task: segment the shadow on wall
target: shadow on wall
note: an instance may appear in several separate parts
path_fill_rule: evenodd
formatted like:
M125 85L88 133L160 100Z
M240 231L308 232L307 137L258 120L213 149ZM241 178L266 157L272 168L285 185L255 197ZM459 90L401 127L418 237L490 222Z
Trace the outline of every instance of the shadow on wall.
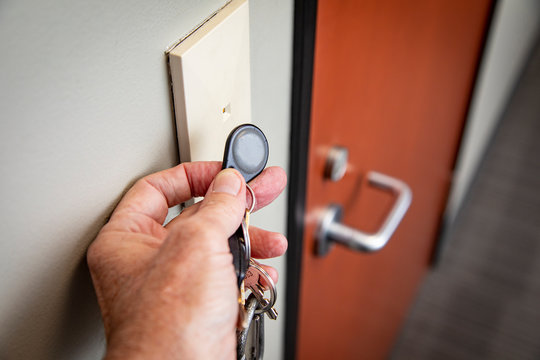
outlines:
M24 302L18 303L16 308L12 310L11 317L2 326L8 335L0 339L0 359L81 359L88 358L95 359L103 356L105 347L105 338L99 308L84 254L70 264L73 268L71 277L66 282L61 276L53 276L59 269L53 269L44 273L33 285L29 286ZM82 240L89 244L96 235L95 228L100 228L102 224L93 224ZM96 349L102 349L100 354L96 354ZM58 284L64 280L66 284ZM69 257L66 261L73 261Z
M68 297L65 306L64 315L59 325L58 335L53 346L60 358L71 359L79 358L83 354L89 355L87 347L91 340L103 342L103 349L105 346L105 339L100 312L86 260L84 257L77 267L72 278L68 291ZM89 340L89 334L93 334L94 338Z

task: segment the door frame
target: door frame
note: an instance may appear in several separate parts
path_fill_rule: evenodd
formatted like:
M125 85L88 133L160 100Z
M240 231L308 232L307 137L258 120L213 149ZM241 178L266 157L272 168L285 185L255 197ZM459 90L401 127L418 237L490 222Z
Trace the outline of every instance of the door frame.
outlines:
M299 298L303 245L305 203L306 193L305 189L307 174L307 169L311 115L312 86L317 12L318 0L296 0L294 6L293 71L291 111L291 122L289 156L289 177L287 237L289 241L286 259L286 317L284 347L284 359L295 359L297 331Z

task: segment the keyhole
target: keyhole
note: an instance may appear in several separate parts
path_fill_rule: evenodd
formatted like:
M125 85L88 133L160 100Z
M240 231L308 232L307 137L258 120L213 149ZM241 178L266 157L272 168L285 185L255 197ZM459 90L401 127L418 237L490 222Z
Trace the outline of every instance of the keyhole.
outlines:
M229 102L225 107L222 108L222 118L223 122L227 121L231 115L231 106Z

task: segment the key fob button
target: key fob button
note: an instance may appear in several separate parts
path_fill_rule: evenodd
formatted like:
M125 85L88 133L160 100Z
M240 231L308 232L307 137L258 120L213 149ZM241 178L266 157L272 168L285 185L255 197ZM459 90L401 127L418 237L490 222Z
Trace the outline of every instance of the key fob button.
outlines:
M265 136L260 129L253 125L249 124L244 124L234 129L229 136L226 143L223 164L223 168L233 168L239 171L244 177L247 183L261 173L265 166L268 159L268 144Z
M264 168L265 162L265 155L266 151L263 140L255 130L251 128L243 129L238 135L233 145L232 151L232 155L236 164L237 164L238 168L242 169L249 173L255 173L259 172L261 168Z

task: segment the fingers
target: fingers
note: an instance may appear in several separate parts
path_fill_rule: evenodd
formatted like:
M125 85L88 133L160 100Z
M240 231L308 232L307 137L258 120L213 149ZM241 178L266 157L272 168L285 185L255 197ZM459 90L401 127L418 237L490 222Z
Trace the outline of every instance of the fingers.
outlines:
M263 269L269 274L275 284L277 284L279 278L278 271L274 268L273 267L268 265L260 264ZM265 285L269 286L269 284L265 284L264 278L262 278L263 285Z
M115 214L124 212L139 213L149 217L161 224L165 219L167 214L168 208L188 200L193 197L203 195L214 178L219 171L221 166L220 162L194 162L181 164L175 167L149 175L139 180L125 195L117 207L111 218L112 221Z
M258 176L249 183L255 193L256 199L256 206L254 211L256 211L271 203L283 190L287 182L286 176L284 170L278 167L271 167L266 169ZM173 226L182 218L180 217L188 216L197 212L201 203L199 202L183 210L181 215L170 222L166 225L166 229ZM249 206L251 199L246 200Z
M115 213L125 212L140 213L162 224L166 217L168 208L195 197L204 195L213 179L220 170L221 162L194 162L192 163L184 163L172 168L149 175L141 179L129 190L116 208ZM286 184L286 174L280 167L270 167L250 183L257 196L257 209L264 207L276 198L282 191Z
M240 173L233 169L225 169L218 174L208 190L197 211L195 216L205 223L209 228L214 229L219 233L225 235L227 238L234 233L240 224L245 211L245 183L244 179Z
M270 203L282 192L286 185L287 180L285 171L279 167L270 167L265 169L262 173L249 183L249 184L256 194L256 204L255 211L266 206Z
M251 253L252 257L260 259L271 258L280 256L284 254L287 248L287 240L284 235L280 234L281 233L267 231L250 225L249 229L251 244Z
M259 264L270 276L274 282L276 285L279 279L279 275L276 269L269 265ZM261 283L262 281L263 285L269 286L271 284L266 284L266 281L264 281L264 278L261 278Z
M245 183L243 177L237 170L227 169L218 173L208 190L205 196L196 209L180 215L174 222L169 223L167 227L172 233L168 246L178 249L185 245L180 243L198 243L201 247L218 253L228 251L228 244L227 240L236 230L240 224L245 210Z
M245 281L245 286L249 288L250 287L258 283L267 288L272 285L267 281L265 276L261 274L257 269L249 268ZM258 263L259 266L263 268L270 277L275 285L278 281L278 273L276 269L271 266Z
M249 230L251 246L251 256L258 259L263 259L277 257L283 255L287 249L288 245L286 237L280 233L267 231L254 226L249 226ZM181 215L174 219L168 224L166 225L166 229L177 226L177 223L181 222L183 217L189 216L193 214L198 210L200 203L198 203L186 209L185 209Z

